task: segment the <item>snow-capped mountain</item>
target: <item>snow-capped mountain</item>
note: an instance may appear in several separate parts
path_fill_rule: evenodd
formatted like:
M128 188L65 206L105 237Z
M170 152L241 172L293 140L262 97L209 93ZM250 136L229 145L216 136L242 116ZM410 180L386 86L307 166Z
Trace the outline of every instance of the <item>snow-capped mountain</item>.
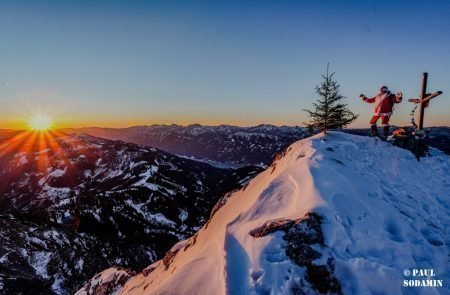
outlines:
M307 137L307 133L304 128L298 127L263 125L251 127L241 127L225 125L217 126L204 126L195 124L190 126L165 125L139 126L119 129L107 128L86 128L65 130L71 133L84 133L104 138L140 144L159 148L174 154L222 163L248 165L270 164L276 154L287 146L299 139Z
M51 134L25 132L12 135L0 142L0 294L66 294L78 289L92 275L114 264L140 269L162 257L173 244L194 234L208 220L210 211L217 200L227 192L241 187L261 169L256 167L245 167L238 169L219 169L206 164L178 157L154 148L127 143L96 138L89 135L69 135L56 132Z
M249 182L247 186L226 196L218 202L209 221L192 237L176 244L163 259L135 274L121 268L110 268L93 277L77 294L343 294L450 294L450 268L449 257L450 235L450 158L437 150L431 150L432 156L423 158L418 162L410 152L390 145L377 139L336 132L330 132L296 142L279 155L272 165ZM441 280L442 287L409 287L417 281L421 284L426 280ZM435 277L412 276L416 269L432 269Z

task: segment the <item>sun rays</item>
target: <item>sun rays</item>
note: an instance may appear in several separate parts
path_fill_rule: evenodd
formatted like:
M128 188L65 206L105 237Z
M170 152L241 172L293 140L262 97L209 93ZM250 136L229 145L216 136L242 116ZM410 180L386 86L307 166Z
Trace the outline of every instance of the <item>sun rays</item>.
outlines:
M33 116L29 118L28 123L30 129L34 131L40 131L42 132L50 130L53 126L54 122L52 117L48 115L43 114L39 114L37 115L33 115Z
M21 131L11 137L0 142L0 158L5 157L11 157L19 159L23 155L24 155L30 158L30 164L35 165L36 172L43 172L47 171L51 158L65 161L67 160L63 149L61 145L61 138L69 135L56 130L46 129L36 129L32 130Z

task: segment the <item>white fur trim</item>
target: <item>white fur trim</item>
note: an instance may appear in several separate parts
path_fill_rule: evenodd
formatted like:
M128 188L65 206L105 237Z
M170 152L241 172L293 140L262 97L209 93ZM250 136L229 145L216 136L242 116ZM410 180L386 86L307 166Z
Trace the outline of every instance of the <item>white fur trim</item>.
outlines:
M381 90L376 97L375 100L375 115L380 116L387 116L382 113L380 113L381 111L382 105L384 101L391 93L390 91L389 91L385 93L381 93Z

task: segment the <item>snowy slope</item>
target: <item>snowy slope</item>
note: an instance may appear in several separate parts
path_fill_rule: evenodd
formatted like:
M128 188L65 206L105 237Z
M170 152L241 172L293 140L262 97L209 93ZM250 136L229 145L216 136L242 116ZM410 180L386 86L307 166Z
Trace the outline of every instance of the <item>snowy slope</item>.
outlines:
M448 294L450 278L449 250L450 240L450 158L434 150L433 155L418 162L409 152L389 145L376 139L335 132L329 132L296 142L277 158L269 168L251 181L248 186L232 194L210 220L195 236L174 246L164 259L153 264L142 272L110 288L117 294L315 294L328 292L350 294ZM438 279L442 279L445 285L439 289L403 287L403 269L432 268ZM98 294L103 284L111 281L111 269L99 275L76 294Z

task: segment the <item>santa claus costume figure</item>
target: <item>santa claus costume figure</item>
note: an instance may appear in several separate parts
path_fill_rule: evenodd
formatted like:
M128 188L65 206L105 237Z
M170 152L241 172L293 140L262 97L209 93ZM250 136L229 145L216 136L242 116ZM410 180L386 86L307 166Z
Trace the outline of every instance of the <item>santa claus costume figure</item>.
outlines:
M372 98L368 98L363 94L360 95L360 98L364 101L368 103L375 103L375 108L374 115L370 121L371 127L371 136L378 136L377 126L377 122L380 118L383 126L383 136L387 138L389 131L389 121L390 117L393 113L394 108L394 104L402 102L402 92L398 92L397 94L393 94L386 86L382 86L376 96Z

